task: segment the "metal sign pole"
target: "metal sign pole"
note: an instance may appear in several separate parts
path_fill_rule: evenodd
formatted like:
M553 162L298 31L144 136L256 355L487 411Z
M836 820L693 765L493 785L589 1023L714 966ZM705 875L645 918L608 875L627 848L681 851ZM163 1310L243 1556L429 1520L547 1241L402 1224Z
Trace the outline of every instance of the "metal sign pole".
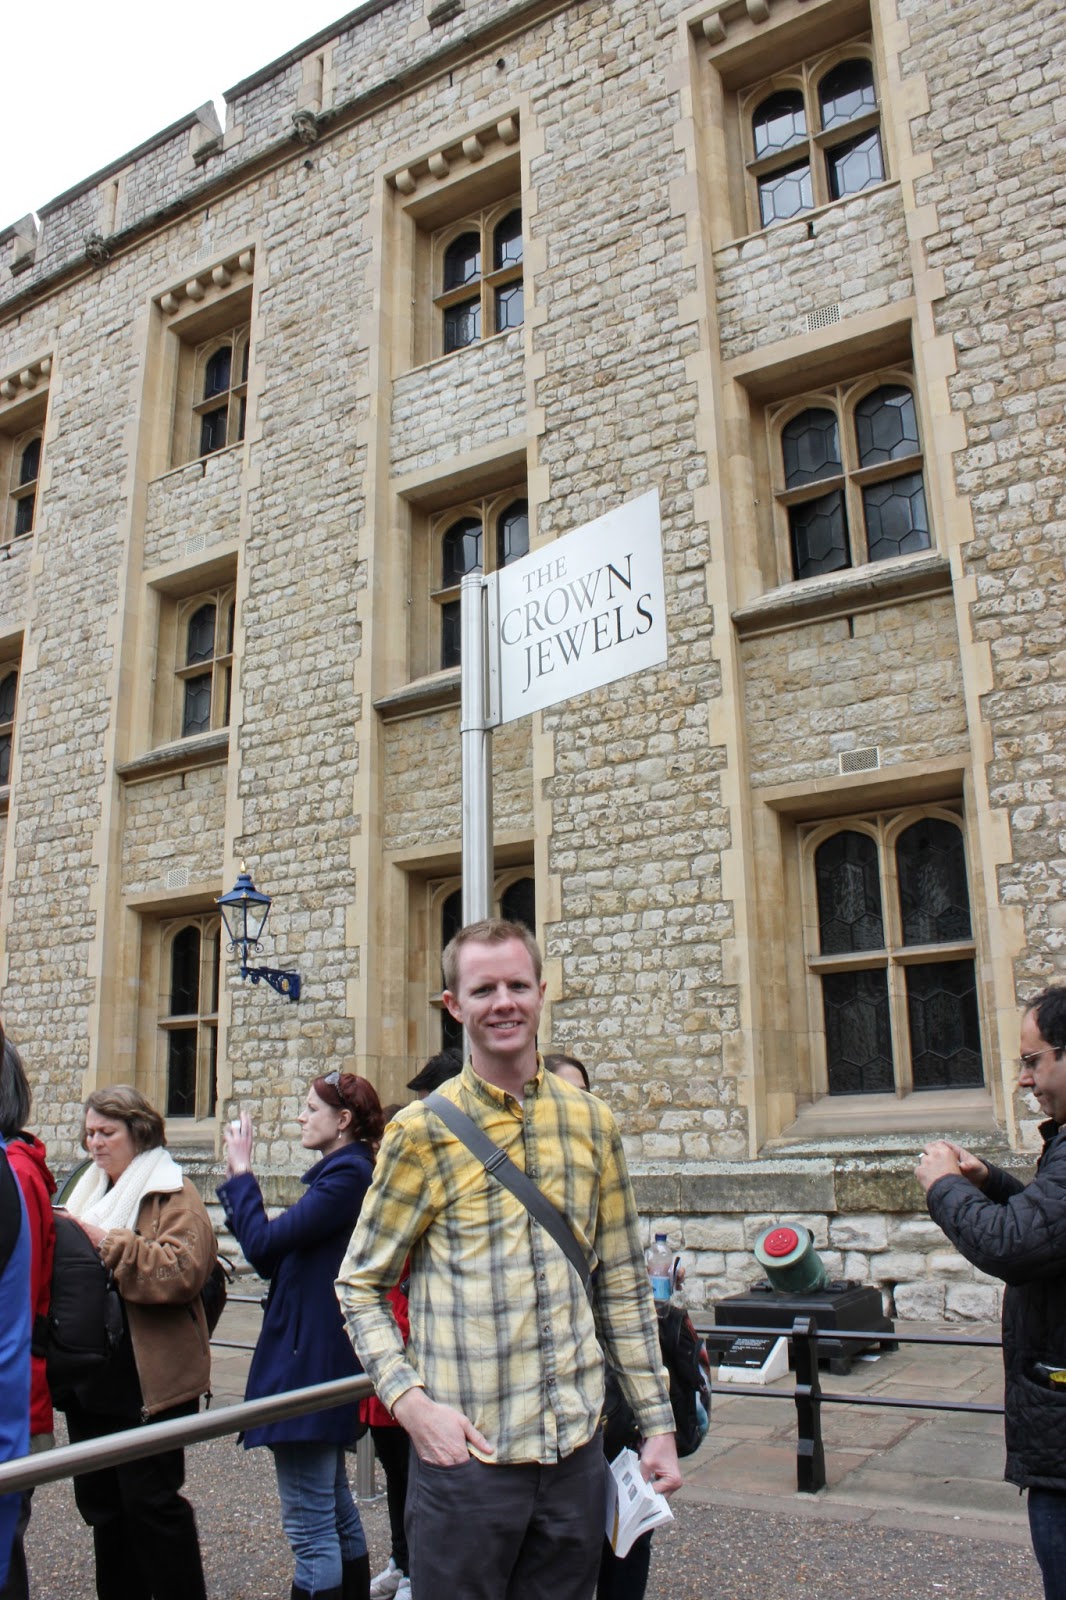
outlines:
M466 574L461 583L461 738L462 760L462 900L464 925L492 915L493 874L492 779L492 728L489 686L488 583L480 574Z

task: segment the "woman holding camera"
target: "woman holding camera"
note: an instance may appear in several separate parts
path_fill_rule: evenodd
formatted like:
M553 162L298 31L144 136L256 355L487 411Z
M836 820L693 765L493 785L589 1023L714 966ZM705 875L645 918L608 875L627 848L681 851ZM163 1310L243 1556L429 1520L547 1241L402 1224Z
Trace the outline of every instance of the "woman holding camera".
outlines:
M321 1157L302 1177L308 1191L278 1218L268 1219L259 1185L251 1170L252 1124L246 1113L225 1133L228 1178L217 1190L231 1229L256 1272L270 1281L262 1328L250 1368L245 1398L250 1400L339 1378L357 1376L361 1370L344 1327L333 1285L372 1176L374 1150L383 1130L383 1115L376 1091L368 1081L349 1073L333 1072L312 1081L300 1118L302 1147ZM356 1438L359 1404L353 1403L250 1429L243 1439L246 1449L265 1444L273 1450L283 1526L296 1560L291 1600L365 1600L369 1595L369 1557L360 1519L348 1485L345 1449Z
M96 1247L121 1296L126 1334L108 1364L70 1395L54 1397L66 1414L71 1443L195 1412L209 1386L210 1358L207 1327L200 1294L216 1258L215 1236L200 1196L165 1148L164 1118L132 1087L121 1085L92 1092L85 1105L81 1142L93 1161L68 1198L67 1208ZM93 1529L98 1600L204 1600L205 1588L194 1513L179 1491L184 1481L184 1452L179 1448L73 1478L78 1510Z

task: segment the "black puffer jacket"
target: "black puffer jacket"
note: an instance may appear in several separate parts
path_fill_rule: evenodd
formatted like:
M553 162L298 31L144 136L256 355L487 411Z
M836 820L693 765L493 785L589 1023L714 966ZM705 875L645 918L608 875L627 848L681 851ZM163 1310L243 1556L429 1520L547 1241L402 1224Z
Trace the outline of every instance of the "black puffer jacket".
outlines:
M1045 1143L1035 1177L1028 1185L991 1164L983 1192L962 1177L943 1177L930 1188L927 1198L930 1215L973 1266L1007 1283L1003 1309L1005 1391L1006 1479L1020 1486L1040 1486L1066 1492L1066 1390L1055 1391L1033 1370L1038 1363L1066 1369L1066 1129L1049 1120L1039 1128Z

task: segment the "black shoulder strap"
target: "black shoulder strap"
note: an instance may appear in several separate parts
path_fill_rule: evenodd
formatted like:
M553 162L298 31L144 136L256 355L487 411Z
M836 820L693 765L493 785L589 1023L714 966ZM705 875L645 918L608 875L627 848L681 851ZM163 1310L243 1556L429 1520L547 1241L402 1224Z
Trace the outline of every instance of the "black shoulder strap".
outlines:
M590 1268L584 1253L566 1219L530 1178L454 1103L438 1093L432 1093L423 1102L477 1158L491 1176L514 1195L549 1234L573 1266L591 1303L593 1298Z
M5 1150L0 1149L0 1275L4 1271L13 1253L18 1240L22 1223L22 1206L17 1181L11 1169Z

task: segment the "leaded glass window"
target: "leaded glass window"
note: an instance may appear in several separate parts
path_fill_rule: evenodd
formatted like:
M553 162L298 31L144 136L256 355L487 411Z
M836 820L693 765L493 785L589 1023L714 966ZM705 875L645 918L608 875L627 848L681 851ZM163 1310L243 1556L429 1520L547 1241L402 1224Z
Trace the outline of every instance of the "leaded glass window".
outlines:
M435 301L440 317L440 353L449 354L476 343L484 337L521 326L524 318L522 213L513 203L501 216L500 206L492 207L463 220L460 232L444 240L436 272Z
M827 955L883 948L885 943L881 902L877 844L867 834L841 830L818 849L815 860L821 954Z
M503 567L519 559L529 552L528 502L524 499L513 501L497 519L497 567Z
M768 227L883 182L885 173L873 64L863 44L860 52L826 66L824 58L802 63L788 73L786 85L776 80L741 97L749 153L748 171L753 182L759 227Z
M247 327L240 327L226 334L221 342L216 340L198 352L201 374L198 399L195 409L198 420L198 456L206 456L244 439L247 407L248 362L249 356Z
M16 538L26 536L33 531L43 441L39 435L35 435L15 449L15 468L12 495L14 502L14 517L11 535Z
M163 1001L159 1022L165 1080L164 1098L167 1117L202 1118L213 1115L217 1099L217 1020L219 987L220 923L217 915L204 914L164 928L162 933L164 970Z
M787 522L791 576L798 581L853 566L915 554L933 545L926 495L916 403L911 386L896 380L870 386L868 379L849 385L839 385L819 397L819 403L782 408L785 417L777 443L781 487L776 496Z
M885 815L866 819L863 826L825 827L811 858L819 947L808 961L820 995L827 1091L831 1095L916 1092L975 1087L983 1083L977 983L963 833L959 816L932 810L923 815Z
M485 496L443 512L430 521L431 594L439 616L439 654L431 654L423 670L430 671L458 666L461 659L461 605L459 589L466 574L501 569L529 551L529 524L528 501L511 490Z
M208 599L191 602L192 609L186 613L184 660L178 671L182 700L180 735L186 737L228 726L232 686L232 661L235 603L231 592L220 592Z

